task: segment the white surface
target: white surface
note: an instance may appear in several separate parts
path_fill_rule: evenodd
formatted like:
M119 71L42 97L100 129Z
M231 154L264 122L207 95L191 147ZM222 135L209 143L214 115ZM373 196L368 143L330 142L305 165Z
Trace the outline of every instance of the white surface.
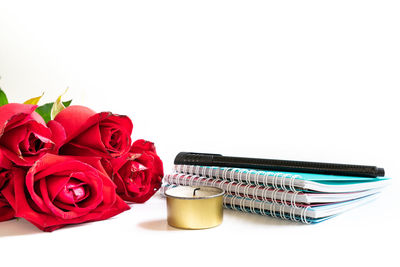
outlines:
M399 98L396 94L400 87L400 19L399 1L175 1L166 1L110 1L106 3L79 1L69 1L62 4L55 1L0 1L0 85L7 93L10 100L22 102L45 91L44 101L52 101L69 86L68 98L99 111L109 110L130 116L134 123L134 138L144 138L154 141L168 171L172 169L173 158L180 151L214 152L229 155L377 165L384 168L394 183L377 201L315 226L305 226L259 216L226 211L223 224L213 229L197 231L175 230L167 226L164 201L156 197L110 220L70 227L50 233L41 233L23 219L0 223L0 266L92 266L96 265L129 266L209 266L236 265L273 266L323 264L327 266L398 266L399 217L398 213L399 161Z

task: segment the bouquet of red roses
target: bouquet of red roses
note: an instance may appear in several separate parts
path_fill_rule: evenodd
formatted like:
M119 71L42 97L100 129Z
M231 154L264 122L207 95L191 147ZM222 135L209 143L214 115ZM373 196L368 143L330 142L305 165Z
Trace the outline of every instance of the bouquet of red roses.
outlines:
M0 222L17 217L25 218L43 231L52 231L66 225L107 219L129 209L125 201L142 203L149 199L160 187L163 174L163 165L157 154L153 143L141 139L131 143L131 135L133 126L129 117L105 112L97 113L85 106L69 106L70 102L61 102L61 96L56 102L37 107L40 97L31 99L22 104L8 102L4 93L0 88Z

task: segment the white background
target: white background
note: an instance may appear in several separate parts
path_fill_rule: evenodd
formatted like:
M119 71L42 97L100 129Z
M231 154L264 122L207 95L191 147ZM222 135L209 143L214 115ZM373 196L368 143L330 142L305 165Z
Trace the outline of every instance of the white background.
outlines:
M271 265L398 266L399 218L399 204L397 189L399 185L399 115L400 63L400 7L398 1L187 1L165 1L110 1L106 2L66 1L7 1L0 1L0 86L8 95L10 102L20 102L45 92L42 103L52 101L69 86L65 99L72 99L75 104L87 105L97 111L110 111L131 116L134 124L133 139L144 138L155 142L167 173L171 170L174 157L180 151L212 152L240 156L363 164L384 167L388 176L393 178L393 183L377 201L317 225L305 226L270 218L226 210L223 224L213 229L197 231L182 231L167 226L165 200L158 196L110 220L65 228L51 233L42 233L23 219L0 223L0 266L92 266L100 264L123 266L171 265L176 266Z

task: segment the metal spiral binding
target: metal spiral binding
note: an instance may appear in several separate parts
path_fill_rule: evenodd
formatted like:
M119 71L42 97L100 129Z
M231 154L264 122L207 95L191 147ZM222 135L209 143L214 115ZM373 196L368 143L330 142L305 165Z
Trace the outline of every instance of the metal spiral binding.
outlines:
M295 198L296 200L297 195L301 192L297 191L295 191L292 195L290 204L291 206L298 207Z
M289 174L284 174L283 177L283 179L281 179L281 183L280 187L285 190L287 190L286 187L287 183L286 183L288 175L289 176L291 175Z
M245 184L244 191L244 196L247 198L251 198L249 194L249 190L252 186L251 184L247 184L246 186ZM255 197L256 195L256 193L255 195L253 190L253 196Z
M251 171L247 171L246 169L246 178L245 176L246 183L250 184L251 182Z
M276 211L275 210L275 206L273 203L270 207L270 215L275 218L277 218Z
M262 215L266 216L269 214L265 213L266 210L264 206L266 202L260 202L260 206L259 209Z
M275 189L272 193L271 198L272 203L274 203L278 204L277 198L276 194L277 194L278 191L279 193L279 189Z
M240 182L244 182L244 181L248 184L262 185L266 187L270 186L277 189L289 190L294 192L298 191L295 187L295 183L296 179L301 177L300 175L282 174L284 173L274 172L259 171L248 169L235 168L221 167L222 168L196 165L175 165L175 171L180 172L207 177L219 178L225 180L236 180Z
M285 218L286 220L286 217L284 211L284 207L286 206L282 205L279 207L279 214L281 218Z
M295 209L294 208L290 210L289 215L289 219L293 221L298 222L296 218L295 211Z
M195 173L196 175L200 175L200 167L198 164L196 167L196 172Z
M164 184L161 188L160 191L161 195L165 197L165 192L171 188L177 187L176 186L176 185L171 183L171 185L169 182L168 184Z
M173 173L175 174L164 175L163 182L179 184L187 186L209 186L218 187L225 190L228 194L239 196L243 196L248 199L260 199L264 201L270 202L287 206L292 206L298 208L297 197L301 192L299 191L295 191L283 190L279 188L251 184L240 182L243 181L249 181L244 172L238 180L239 182L231 179L223 180L210 177L206 177L182 173ZM232 178L232 174L229 172L229 178Z
M242 183L243 181L243 176L245 175L246 171L245 169L241 169L240 168L239 173L237 180L240 182L238 183Z
M228 168L224 168L222 173L222 177L220 177L224 180L228 180L227 175L227 173L229 169Z
M208 174L208 178L212 178L213 176L213 168L209 167L210 168L207 168L209 172Z
M236 195L240 195L241 193L240 194L240 189L243 184L241 183L235 183L234 190L233 194Z
M222 185L223 181L222 183L222 180L219 180L215 179L211 182L211 186L216 187L220 187L222 186L217 186L217 183L221 185Z
M241 197L229 195L225 195L223 199L225 208L229 208L235 210L246 212L250 212L255 214L259 214L269 216L276 218L280 218L285 220L289 220L297 222L301 222L307 224L311 223L307 216L307 212L310 207L302 208L301 209L300 215L296 215L296 207L290 207L290 211L285 211L288 207L288 206L276 204L277 203L270 203L263 201L258 201L254 199L248 199ZM246 205L245 201L250 202ZM269 204L269 208L266 207L267 204Z
M193 176L190 176L189 180L189 184L190 186L194 186L196 182L195 183L195 179L196 177L196 181L199 177L200 176L196 176L192 175Z
M238 197L234 196L231 198L230 205L230 206L235 208L236 207L234 203L233 204L234 200Z
M291 207L289 215L285 214L290 220L299 221L306 222L305 212L300 217L295 215L293 208L300 208L296 200L299 194L303 193L295 188L295 180L301 176L273 172L259 171L246 169L234 168L205 167L197 165L175 165L176 174L172 175L167 175L163 178L165 182L184 185L199 186L203 185L219 187L226 190L229 194L235 195L235 197L243 196L250 201L253 206L247 207L252 213L258 208L254 206L260 199L265 202L257 213L265 214L267 210L263 209L266 202L275 205L281 205L278 211L274 205L268 212L271 217L282 217L285 207ZM245 209L242 199L240 209ZM271 192L272 187L274 190Z
M244 194L245 197L241 197L237 195L224 195L223 198L224 207L239 211L270 216L275 218L279 218L307 224L311 223L307 216L307 212L310 207L303 208L296 206L295 196L299 193L298 191L293 194L290 201L290 205L288 205L288 200L282 201L283 205L277 202L277 192L280 191L276 187L272 194L271 202L247 198L249 195L250 187L246 187ZM193 185L200 185L206 181L211 183L220 187L222 186L223 180L219 180L211 178L210 177L205 179L203 177L196 175L191 175L180 173L176 173L172 175L167 175L164 177L164 181L169 184L163 186L162 191L165 195L165 191L176 186L176 184ZM231 192L233 187L236 182L234 181L230 181L227 186L227 192ZM290 191L284 190L283 199L287 199L287 195ZM266 201L265 190L264 189L262 199ZM296 215L296 209L300 209L301 209L300 215ZM269 204L269 208L265 207ZM284 211L289 208L289 211ZM256 189L259 186L255 186Z
M210 181L211 183L215 180L217 180L211 177L209 177L205 179L204 182L207 186Z
M255 204L256 200L254 199L252 199L250 203L250 212L256 214L257 214L256 210L255 209Z
M297 191L294 185L295 180L301 176L299 175L292 175L290 182L290 186L289 189L294 192L298 192Z
M268 185L268 178L270 173L268 171L266 175L264 173L263 178L263 185L266 186Z
M206 175L207 168L202 168L202 172L201 176L205 177Z
M232 181L228 183L226 189L227 187L227 192L232 193L233 192L232 187L236 182L234 181Z

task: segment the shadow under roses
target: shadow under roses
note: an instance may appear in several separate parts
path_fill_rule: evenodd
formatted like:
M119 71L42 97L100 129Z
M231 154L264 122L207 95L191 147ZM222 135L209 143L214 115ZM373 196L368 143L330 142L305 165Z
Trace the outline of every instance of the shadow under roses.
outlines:
M4 237L17 236L37 234L45 234L50 232L41 231L28 221L22 218L17 218L8 221L0 222L0 238ZM86 223L71 224L64 227L58 230L59 232L66 231L69 229L78 228L89 226L96 222L84 222ZM114 220L116 218L109 218L108 221Z
M5 237L12 236L29 235L42 233L44 233L26 220L21 218L17 218L12 220L1 222L0 223L0 238Z

